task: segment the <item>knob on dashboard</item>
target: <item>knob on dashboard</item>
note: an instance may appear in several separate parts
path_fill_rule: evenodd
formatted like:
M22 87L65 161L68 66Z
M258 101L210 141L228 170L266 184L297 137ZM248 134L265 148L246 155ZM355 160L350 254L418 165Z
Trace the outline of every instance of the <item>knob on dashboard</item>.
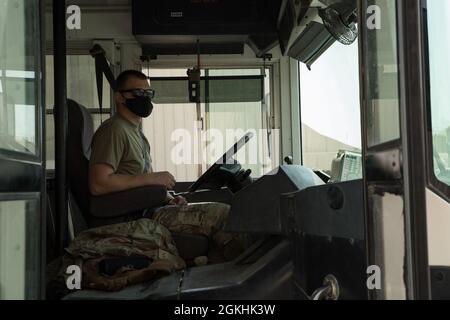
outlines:
M293 165L293 157L291 156L286 156L284 159L285 163L288 165Z

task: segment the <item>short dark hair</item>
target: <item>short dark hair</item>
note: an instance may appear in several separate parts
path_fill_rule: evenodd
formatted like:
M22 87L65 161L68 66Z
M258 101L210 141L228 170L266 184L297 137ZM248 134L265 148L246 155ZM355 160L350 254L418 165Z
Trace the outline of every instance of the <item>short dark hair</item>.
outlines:
M119 92L119 91L127 89L126 85L129 80L130 79L134 78L142 80L147 80L148 78L145 74L139 71L135 70L128 70L124 71L117 77L116 82L116 91Z

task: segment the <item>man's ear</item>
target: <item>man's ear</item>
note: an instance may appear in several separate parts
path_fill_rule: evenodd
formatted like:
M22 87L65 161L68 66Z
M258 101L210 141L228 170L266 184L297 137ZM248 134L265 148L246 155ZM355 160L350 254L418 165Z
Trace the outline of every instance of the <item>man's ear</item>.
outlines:
M114 97L116 104L117 105L121 105L125 103L125 99L121 93L120 92L116 92L114 93Z

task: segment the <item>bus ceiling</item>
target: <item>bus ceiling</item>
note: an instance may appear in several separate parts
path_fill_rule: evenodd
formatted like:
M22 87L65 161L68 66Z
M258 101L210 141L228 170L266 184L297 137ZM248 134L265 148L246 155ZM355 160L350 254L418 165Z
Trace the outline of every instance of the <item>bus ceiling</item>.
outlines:
M161 55L247 55L251 54L258 59L270 53L276 59L287 55L304 63L309 66L337 40L345 44L349 44L355 41L357 33L356 24L356 0L199 0L157 0L151 1L129 0L68 0L66 5L78 5L86 18L88 29L76 33L68 34L68 41L104 39L125 39L137 41L142 49L142 55L155 59ZM101 13L105 13L105 19L99 17ZM124 14L117 15L118 11Z
M209 1L193 0L169 1L160 0L151 2L145 1L132 1L132 15L133 33L142 46L144 55L153 56L168 54L243 54L246 43L252 49L257 57L262 57L274 48L280 49L281 54L290 56L309 65L313 62L336 40L348 45L355 41L357 33L356 26L356 0L324 0L320 1L306 0L223 0Z

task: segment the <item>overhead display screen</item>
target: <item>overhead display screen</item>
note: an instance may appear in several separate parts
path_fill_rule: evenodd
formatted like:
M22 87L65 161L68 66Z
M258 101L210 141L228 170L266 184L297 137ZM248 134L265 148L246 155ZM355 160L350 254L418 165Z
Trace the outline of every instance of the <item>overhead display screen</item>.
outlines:
M187 34L195 33L202 34L207 34L224 33L233 34L246 32L249 33L257 33L276 30L276 24L280 6L282 0L172 0L136 1L133 1L133 16L134 34L180 34L180 32ZM186 27L180 30L180 25Z
M266 1L256 0L245 1L237 0L176 0L172 1L159 1L160 3L156 8L156 17L159 23L163 24L168 23L197 23L238 22L252 22L259 21L264 18L264 12L260 12L261 3Z

